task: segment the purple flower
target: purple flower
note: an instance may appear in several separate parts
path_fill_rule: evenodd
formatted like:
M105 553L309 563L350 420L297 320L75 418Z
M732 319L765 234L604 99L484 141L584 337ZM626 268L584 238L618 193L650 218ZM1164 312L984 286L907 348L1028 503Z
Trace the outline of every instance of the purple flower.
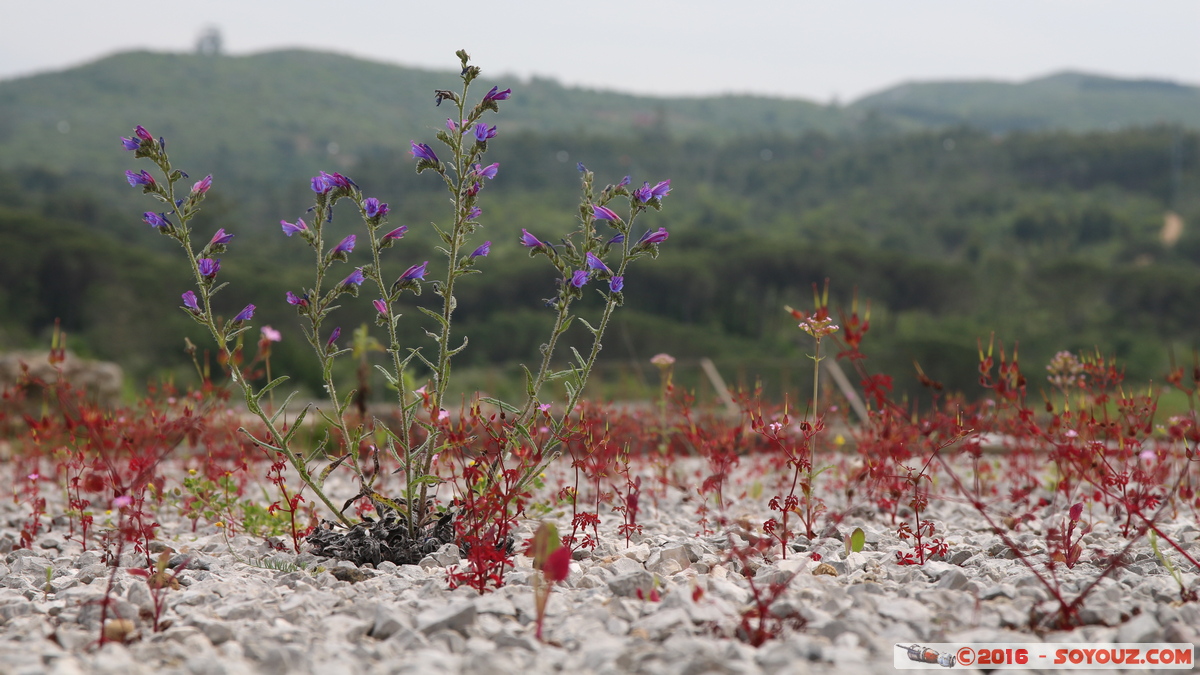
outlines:
M153 140L153 136L146 129L140 125L135 126L135 134L139 139L148 141Z
M477 143L483 143L497 135L497 126L491 126L490 128L485 124L479 123L474 128L474 132Z
M207 279L211 279L215 277L220 268L220 259L202 258L198 260L198 268L201 276Z
M577 170L582 173L585 173L587 170L585 165L581 162L577 162Z
M611 271L604 262L592 253L588 252L585 257L587 267L593 270L602 271L611 273Z
M618 293L622 291L623 287L623 276L613 276L609 282L609 286L610 292L614 293Z
M253 316L255 305L249 304L232 320L236 323L238 323L250 320Z
M624 187L629 185L631 180L631 175L626 175L618 185L618 187Z
M327 342L327 346L332 346L336 340L340 337L341 330L339 325L339 327L335 327L331 333L329 338Z
M625 238L625 234L618 233L611 238L607 243L609 245L618 244L624 242Z
M310 182L311 189L316 193L321 194L325 194L330 190L332 186L328 184L323 175L313 176Z
M153 177L147 172L143 170L137 173L127 170L125 173L128 183L133 187L142 186L151 186L155 184Z
M386 301L382 299L375 299L372 303L376 310L381 314L386 315L388 306Z
M613 211L606 207L598 205L593 205L593 217L598 220L620 221L622 219Z
M469 257L472 259L479 257L486 257L490 252L491 241L486 241L472 252Z
M522 245L529 248L540 248L546 245L523 228L520 240Z
M389 232L382 237L381 243L399 239L403 237L408 230L407 226L402 225Z
M289 237L296 233L306 231L307 229L306 223L302 219L298 219L295 224L281 220L282 231Z
M411 153L414 158L431 162L436 164L439 161L436 155L427 144L411 141Z
M124 149L128 151L132 151L137 150L140 146L140 140L135 137L131 138L122 137L121 139Z
M649 231L646 233L639 239L638 244L657 244L665 241L668 237L668 233L666 229L661 227L656 231Z
M389 212L388 203L380 203L378 199L372 197L364 200L363 208L366 214L369 218L381 218Z
M467 216L467 220L476 220L481 216L482 212L479 207L475 206L476 207L472 207Z
M235 235L226 233L222 227L214 235L209 244L211 246L228 244Z
M652 197L653 199L652 189L648 182L644 182L643 186L634 191L633 195L636 200L643 203L648 202Z
M580 288L587 283L590 278L590 272L583 270L578 270L574 272L570 281L571 285L577 288Z
M162 229L171 227L172 225L168 219L162 214L151 212L145 212L143 215L143 220L153 227Z
M418 280L423 280L427 272L428 260L419 265L414 265L407 269L398 279L398 283L402 282Z
M365 278L361 268L357 268L354 272L341 282L341 285L346 286L354 285L355 286L361 285L364 282Z
M201 312L196 295L193 291L189 290L182 294L182 297L185 307L197 315Z
M335 255L339 253L348 253L352 251L356 242L356 235L351 234L344 238L331 252L331 253Z
M507 100L511 94L511 89L506 89L502 91L498 91L498 86L494 86L485 96L483 100L486 102L491 101Z
M446 123L446 127L449 131L454 132L457 130L457 125L452 118L447 118Z
M291 291L286 291L286 300L288 304L296 306L304 307L308 306L307 297L302 298L297 296Z
M210 189L212 182L212 176L208 175L203 179L195 183L192 188L192 194L199 195L203 195Z
M476 164L474 174L478 176L489 179L494 179L498 172L499 163L494 163L486 167Z
M653 197L661 199L667 195L670 191L670 179L663 181L656 184L651 190Z

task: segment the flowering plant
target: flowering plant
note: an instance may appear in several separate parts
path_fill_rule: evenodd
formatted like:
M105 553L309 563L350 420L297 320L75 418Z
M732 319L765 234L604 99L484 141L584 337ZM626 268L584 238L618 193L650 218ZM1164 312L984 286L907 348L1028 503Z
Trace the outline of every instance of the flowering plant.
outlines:
M435 103L450 102L457 110L435 137L447 149L444 160L427 142L410 142L417 173L431 171L441 178L452 198L453 210L448 226L434 224L445 265L439 273L430 269L430 261L413 262L393 280L384 268L393 263L384 252L405 237L407 226L388 227L389 204L365 195L354 181L339 173L321 172L309 181L316 201L303 218L279 221L284 235L298 235L314 252L315 276L310 287L287 292L285 301L296 308L305 336L320 363L330 408L317 411L336 432L308 453L299 450L296 433L310 408L305 408L289 427L279 421L288 401L275 411L264 410L261 399L288 379L280 376L259 387L234 365L235 340L250 327L256 305L249 305L228 322L217 319L211 301L219 290L220 258L235 236L221 229L198 252L192 241L191 222L212 185L211 175L196 183L184 197L178 183L188 177L168 160L165 141L139 126L122 147L154 163L164 176L161 181L146 171L126 171L128 183L166 204L166 212L145 212L143 220L180 244L190 261L196 288L182 293L182 308L210 332L230 369L229 378L241 388L247 408L264 426L260 434L242 430L261 448L284 457L323 505L346 527L353 524L344 512L350 504L365 497L383 517L399 517L412 540L435 521L436 456L458 443L445 408L452 361L468 344L453 339L456 285L490 254L491 241L476 245L470 241L481 225L480 191L499 174L499 163L484 164L482 158L500 131L483 120L513 94L495 86L473 106L467 105L469 88L481 72L461 50L461 91L437 90ZM593 174L580 164L583 187L578 228L555 244L544 242L523 229L519 240L532 256L544 256L559 274L557 295L546 304L557 314L537 370L525 369L526 399L520 406L488 398L482 401L499 408L497 464L510 457L519 457L517 470L503 472L514 493L520 493L556 456L601 348L601 339L615 309L622 304L627 266L643 256L655 257L669 234L663 227L636 235L635 221L646 209L658 210L671 189L669 180L630 189L630 177L596 192ZM399 424L346 415L356 392L340 393L333 375L335 360L352 350L337 345L342 329L328 325L343 296L357 297L364 286L372 288L376 322L386 333L390 367L377 366L397 393ZM425 331L435 344L432 349L404 345L399 338L397 304L405 292L419 294L426 283L441 300L440 310L419 308L434 323ZM348 235L330 247L326 230L337 202L348 199L357 206L366 231ZM572 349L573 359L566 369L551 368L559 341L577 317L593 338L586 355ZM339 466L349 467L360 490L339 510L323 490L325 478ZM404 478L403 498L391 498L376 491L381 456L393 458ZM605 302L595 325L576 315L572 308L591 284ZM560 380L567 397L560 414L552 416L542 399L547 383ZM405 369L422 366L428 371L429 384L417 391L404 384ZM339 281L334 269L365 249L367 259ZM497 481L500 471L483 471L472 490L485 495L478 482ZM537 434L538 426L549 426L551 433Z

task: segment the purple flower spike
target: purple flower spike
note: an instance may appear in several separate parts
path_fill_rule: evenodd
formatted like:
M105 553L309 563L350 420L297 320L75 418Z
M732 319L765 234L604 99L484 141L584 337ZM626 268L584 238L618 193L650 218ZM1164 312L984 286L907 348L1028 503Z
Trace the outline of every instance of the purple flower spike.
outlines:
M140 125L135 126L135 134L139 139L144 140L153 140L153 136L146 129Z
M233 234L226 233L222 227L214 235L210 242L210 246L228 244L234 236Z
M354 248L356 241L356 235L351 234L346 237L332 250L331 254L346 253L351 252Z
M341 285L346 286L354 285L355 286L361 285L364 282L365 278L361 268L357 268L354 272L341 282Z
M602 271L611 273L611 271L604 262L592 253L590 251L585 255L587 267L593 270Z
M480 257L486 257L490 252L491 241L486 241L471 253L469 257L473 259Z
M434 163L438 163L438 158L429 145L422 143L411 141L411 153L413 157L419 160L425 160Z
M482 212L481 208L477 207L472 207L467 216L467 220L476 220L481 216Z
M523 228L520 240L522 245L528 248L540 248L546 245Z
M386 315L387 313L387 304L385 300L381 299L375 299L372 303L376 310L381 314Z
M428 260L419 265L414 265L406 270L400 277L398 281L401 282L419 280L423 280L427 273Z
M198 260L198 268L201 276L207 279L211 279L215 277L220 268L220 259L202 258Z
M489 127L485 124L480 123L474 127L474 132L477 143L483 143L490 139L494 138L497 134L497 127L493 126Z
M121 139L124 149L128 151L132 151L137 150L140 146L140 140L135 137L131 138L122 137Z
M335 327L331 333L329 338L327 342L327 346L332 346L340 336L341 331L340 327Z
M598 220L620 221L622 219L613 211L606 207L598 205L593 205L593 217Z
M511 89L506 89L502 91L498 91L498 86L494 86L485 96L483 100L486 102L489 101L496 101L507 100L511 95Z
M610 292L614 293L618 293L622 291L623 287L623 276L613 276L609 282L609 286Z
M482 167L479 163L475 165L475 175L478 176L489 179L494 179L498 172L499 163L494 163L486 167Z
M571 285L577 288L580 288L587 283L590 278L590 272L583 270L578 270L574 272L570 281Z
M197 315L201 312L196 295L193 291L190 290L183 293L181 297L182 297L185 307Z
M308 303L306 298L297 297L292 291L286 291L286 300L288 304L301 307L306 307Z
M142 186L151 186L155 184L153 177L149 173L144 170L136 173L132 171L128 170L125 173L128 183L133 187Z
M247 321L251 319L255 310L255 305L249 304L232 320L236 323Z
M209 175L194 184L192 190L192 194L199 195L203 195L210 189L212 182L212 176Z
M165 215L152 212L145 212L143 215L143 220L153 227L161 229L171 227L172 225Z
M302 219L298 219L295 224L281 220L282 231L289 237L296 233L306 231L307 229L306 223Z
M389 232L382 237L381 242L386 242L402 238L408 230L407 226L402 225Z
M657 244L665 241L668 237L668 233L666 229L661 227L656 231L649 231L646 233L639 239L638 244Z
M363 208L368 218L381 218L387 214L389 210L387 203L382 203L377 199L372 197L364 200Z

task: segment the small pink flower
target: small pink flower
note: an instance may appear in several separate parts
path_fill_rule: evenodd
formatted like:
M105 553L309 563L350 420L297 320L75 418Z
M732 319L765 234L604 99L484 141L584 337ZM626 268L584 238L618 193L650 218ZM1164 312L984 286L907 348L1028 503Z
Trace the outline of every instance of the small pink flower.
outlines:
M551 404L547 403L546 404L542 404L538 406L539 411L545 413L549 413L551 409Z
M277 342L281 341L281 333L270 326L263 326L261 329L261 333L264 340L271 342Z
M41 476L37 473L35 472L28 475L27 479L31 481L37 481L40 477Z
M439 423L449 422L449 414L447 410L441 409L438 414L436 421Z
M112 502L112 508L115 510L123 509L129 507L132 503L132 498L126 495L116 497Z

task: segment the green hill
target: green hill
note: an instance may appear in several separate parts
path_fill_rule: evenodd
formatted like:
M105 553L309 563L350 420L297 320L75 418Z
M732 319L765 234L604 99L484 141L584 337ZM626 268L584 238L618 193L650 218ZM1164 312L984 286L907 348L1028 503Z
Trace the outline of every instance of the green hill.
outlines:
M1072 72L1065 72L1021 83L985 82L974 81L906 83L863 98L848 106L851 111L874 114L901 129L910 129L965 125L996 132L1057 129L1076 131L1112 130L1133 126L1148 126L1158 124L1176 124L1200 129L1200 88L1160 80L1126 80Z
M195 170L237 177L281 177L336 165L349 166L365 151L381 148L407 148L411 139L431 140L439 121L432 105L434 90L452 83L456 74L391 66L328 53L281 51L241 57L136 52L117 55L71 70L0 82L0 167L40 165L63 172L120 172L128 159L111 152L118 138L139 123L168 138L206 139L201 151L191 156ZM715 137L789 129L793 134L811 130L837 131L847 128L846 117L837 110L802 101L733 96L701 99L656 99L609 92L568 89L551 80L485 81L485 87L496 83L520 92L505 106L504 133L526 130L614 135L645 133Z

